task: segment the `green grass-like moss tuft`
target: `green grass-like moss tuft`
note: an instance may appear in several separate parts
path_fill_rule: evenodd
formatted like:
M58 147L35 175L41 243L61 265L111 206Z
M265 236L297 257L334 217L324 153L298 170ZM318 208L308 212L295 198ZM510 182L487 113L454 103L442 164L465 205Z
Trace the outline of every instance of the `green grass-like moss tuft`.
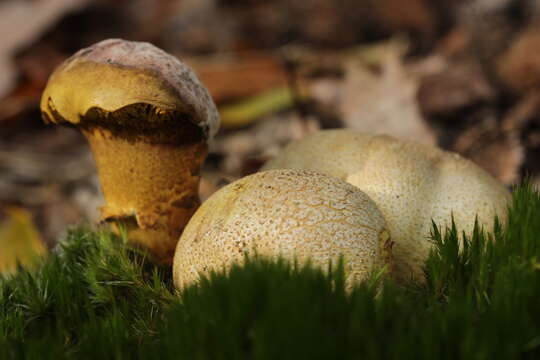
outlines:
M39 270L32 273L22 271L13 278L0 280L0 358L57 359L135 359L401 359L539 359L540 352L540 195L528 185L516 188L507 226L484 230L477 227L473 236L460 241L455 227L443 232L435 226L433 232L434 250L426 264L426 284L398 285L389 280L373 278L347 293L344 288L342 267L338 266L325 274L314 268L258 258L247 259L246 265L233 267L228 273L216 273L177 295L172 286L170 269L154 267L142 255L125 247L121 240L110 234L81 228L70 232L57 254L49 257Z

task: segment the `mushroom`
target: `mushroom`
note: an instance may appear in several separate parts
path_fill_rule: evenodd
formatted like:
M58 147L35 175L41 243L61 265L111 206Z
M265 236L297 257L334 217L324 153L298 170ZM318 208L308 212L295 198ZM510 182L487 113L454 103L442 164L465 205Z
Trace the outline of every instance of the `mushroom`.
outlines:
M451 225L452 216L458 229L468 234L472 233L476 217L483 227L493 226L495 216L505 222L510 193L504 186L475 164L454 153L411 142L403 142L387 136L379 136L346 130L327 130L315 133L301 140L291 143L279 154L264 165L263 170L276 169L304 169L316 171L345 180L366 193L377 205L386 219L393 242L394 274L398 280L416 279L420 281L424 280L423 266L433 245L430 239L433 221L443 228Z
M174 282L177 288L181 289L197 281L200 275L230 267L234 263L242 262L246 255L253 255L297 261L301 264L309 260L313 265L327 268L329 263L335 264L343 257L346 273L346 284L349 288L356 282L366 278L369 273L385 265L391 266L390 248L391 244L384 218L373 201L360 190L341 180L315 172L299 170L274 170L255 174L238 180L220 189L204 202L187 225L176 248L173 269Z
M218 130L219 118L215 106L207 90L199 81L191 69L174 57L148 43L109 39L80 50L58 67L50 77L41 99L42 118L47 123L74 124L85 135L93 152L105 201L102 211L102 220L111 221L118 230L120 223L127 229L130 241L147 249L160 261L171 263L176 243L184 227L200 203L198 196L199 171L207 153L208 141Z

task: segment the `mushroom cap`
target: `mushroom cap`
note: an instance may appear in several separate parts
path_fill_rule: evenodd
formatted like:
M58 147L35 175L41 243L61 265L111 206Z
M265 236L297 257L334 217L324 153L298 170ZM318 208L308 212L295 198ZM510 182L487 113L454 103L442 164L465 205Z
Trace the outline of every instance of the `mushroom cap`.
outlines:
M315 172L300 170L274 170L254 174L233 182L213 194L196 212L185 229L177 245L174 261L173 274L176 287L182 288L196 281L201 273L207 274L213 270L220 270L234 263L243 261L246 254L259 255L273 258L281 256L287 260L308 261L325 269L331 261L335 265L343 255L348 285L363 279L375 268L390 263L390 242L384 218L372 200L361 191L341 180Z
M215 106L207 90L200 82L192 70L176 58L151 44L144 42L134 42L117 39L108 39L77 52L56 69L50 78L41 100L41 110L45 121L56 123L66 122L82 125L95 125L109 127L113 130L126 125L133 129L145 129L157 127L166 122L173 127L187 120L200 128L204 137L211 137L216 133L219 126L219 117Z
M480 167L456 154L425 145L397 140L387 136L378 136L346 130L327 130L315 133L299 141L291 143L279 154L265 165L262 169L307 169L343 179L365 192L377 205L386 219L394 246L395 274L398 279L423 279L423 265L432 246L430 239L432 220L440 227L450 226L453 217L458 229L467 233L472 233L476 216L480 225L491 228L495 215L505 222L510 193L505 187Z

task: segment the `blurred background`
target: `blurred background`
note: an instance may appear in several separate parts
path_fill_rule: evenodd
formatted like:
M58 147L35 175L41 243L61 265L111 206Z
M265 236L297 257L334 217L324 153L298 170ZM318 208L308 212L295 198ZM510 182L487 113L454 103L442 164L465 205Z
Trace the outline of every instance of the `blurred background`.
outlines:
M74 129L43 125L39 110L40 95L53 68L77 50L104 39L116 37L153 43L190 64L210 91L222 115L222 128L211 147L200 190L203 199L230 181L256 171L261 164L289 142L321 128L348 128L380 133L443 147L471 159L508 186L529 178L540 184L540 21L540 0L131 0L1 0L0 5L0 187L0 240L26 238L52 245L70 225L96 221L102 200L91 154L83 137Z

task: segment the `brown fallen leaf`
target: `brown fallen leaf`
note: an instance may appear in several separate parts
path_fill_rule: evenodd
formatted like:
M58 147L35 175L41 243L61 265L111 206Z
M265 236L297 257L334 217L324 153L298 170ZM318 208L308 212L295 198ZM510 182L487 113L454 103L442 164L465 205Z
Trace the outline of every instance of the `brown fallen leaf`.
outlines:
M488 101L494 97L495 91L486 78L480 64L476 58L468 56L454 61L449 61L443 69L437 73L428 75L422 78L418 94L418 101L423 114L429 115L448 114L473 105L482 102Z
M437 54L441 54L446 57L450 57L461 54L467 51L471 44L472 39L471 38L472 35L470 29L462 24L457 24L445 35L438 41L437 48L435 51Z
M0 98L4 97L11 88L17 75L17 72L12 63L12 57L16 51L30 44L53 23L64 14L70 11L80 8L86 4L89 0L52 0L30 1L22 1L9 0L0 3L0 15L3 19L0 23L0 34L3 34L0 40L0 72L2 75L0 78Z
M421 115L417 101L418 80L407 73L401 59L402 51L398 49L394 51L388 51L380 64L380 73L376 73L370 69L352 61L345 65L346 72L339 109L346 127L376 134L387 134L400 138L428 144L435 144L436 139L431 129L425 122Z
M520 34L517 37L512 43L509 49L501 55L497 62L497 73L504 83L513 90L517 92L525 92L532 89L540 87L540 54L537 50L540 46L540 22L529 27Z
M501 129L505 131L516 131L521 132L531 120L537 118L540 113L540 91L536 90L528 93L519 100L510 110L501 121Z
M408 0L405 6L403 0L370 0L368 6L371 7L373 20L378 22L378 26L390 33L409 31L414 32L419 39L425 41L432 40L436 33L438 19L434 10L433 1L427 0Z
M185 59L186 63L194 69L198 76L208 89L215 101L219 103L225 100L241 98L270 90L277 87L287 86L287 82L285 70L279 59L264 52L250 52L245 54L231 54L228 56L221 55L215 56L209 59L193 58Z
M467 0L460 6L458 21L460 25L465 27L470 35L470 48L480 60L486 72L491 78L494 74L494 60L498 58L503 51L512 43L515 32L520 26L519 22L525 18L524 15L521 19L514 15L519 12L523 14L527 13L523 6L527 1L503 0ZM509 10L513 7L513 11Z
M500 128L500 127L493 118L488 118L472 126L461 134L457 139L452 149L473 161L491 174L505 184L512 184L520 181L520 172L521 166L524 160L524 149L517 131L506 131Z

